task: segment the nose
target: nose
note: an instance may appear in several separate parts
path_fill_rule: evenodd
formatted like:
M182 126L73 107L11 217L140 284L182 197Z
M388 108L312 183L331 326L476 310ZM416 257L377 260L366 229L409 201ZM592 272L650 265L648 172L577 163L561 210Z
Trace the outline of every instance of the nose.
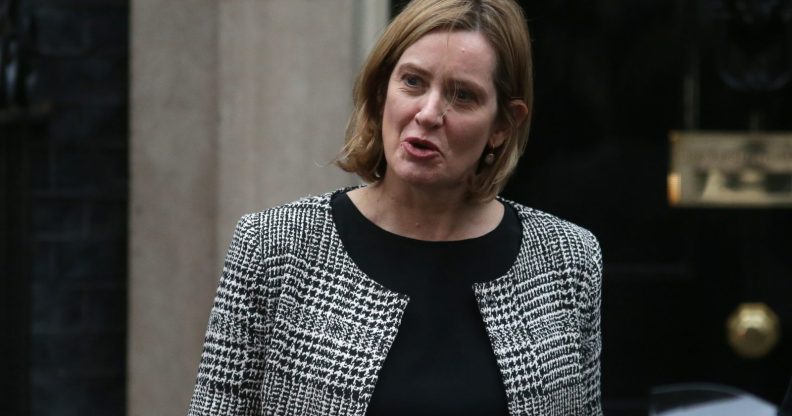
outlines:
M433 128L441 126L444 122L444 118L448 110L446 101L442 95L437 93L429 93L426 97L419 110L415 115L416 122L421 126L425 128Z

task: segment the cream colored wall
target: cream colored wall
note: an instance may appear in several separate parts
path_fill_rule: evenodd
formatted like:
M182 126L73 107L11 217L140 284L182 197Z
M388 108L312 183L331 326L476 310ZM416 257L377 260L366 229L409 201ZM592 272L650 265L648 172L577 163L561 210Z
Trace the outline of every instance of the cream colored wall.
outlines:
M201 310L207 301L207 288L214 284L216 242L217 142L217 60L214 51L217 47L216 18L218 3L214 0L191 0L191 7L185 7L179 2L142 0L132 2L131 66L130 165L131 187L129 260L128 407L130 415L169 415L182 414L188 392L187 380L195 368L196 344L202 339L197 329L206 323L205 311Z
M220 215L218 233L228 232L242 213L289 201L307 193L318 193L349 182L351 178L342 178L337 168L328 165L342 143L346 119L349 113L351 84L356 68L353 61L352 1L270 1L248 0L224 2L220 6L219 91L220 97L218 203ZM224 243L218 250L225 251Z
M341 144L349 110L352 81L365 49L384 24L388 8L387 0L192 0L188 3L163 0L132 0L131 49L131 171L129 323L128 362L128 409L130 415L185 415L194 382L205 328L223 257L236 221L242 214L356 182L355 178L328 165Z

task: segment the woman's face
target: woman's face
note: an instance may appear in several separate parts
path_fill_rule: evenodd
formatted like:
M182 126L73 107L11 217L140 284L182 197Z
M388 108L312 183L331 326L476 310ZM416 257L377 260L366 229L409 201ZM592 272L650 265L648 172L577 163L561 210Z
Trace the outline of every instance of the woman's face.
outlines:
M486 146L499 147L503 142L504 134L495 124L497 109L497 98L493 78L496 62L495 52L484 37L478 32L467 31L429 32L404 51L390 77L383 111L382 132L385 157L387 162L386 181L394 180L425 189L466 189L468 179L475 174Z

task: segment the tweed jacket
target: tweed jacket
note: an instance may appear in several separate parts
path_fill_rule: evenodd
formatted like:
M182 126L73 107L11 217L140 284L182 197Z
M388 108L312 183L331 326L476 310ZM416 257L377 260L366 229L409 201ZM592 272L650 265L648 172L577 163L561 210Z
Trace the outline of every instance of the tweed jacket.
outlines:
M331 192L242 217L236 227L210 317L194 392L189 409L189 416L252 415L364 415L378 378L378 373L397 334L409 297L385 288L360 271L342 245L331 214ZM510 414L543 416L600 415L600 343L601 255L597 240L589 231L540 211L500 199L515 208L521 223L523 237L516 261L504 276L472 287L501 374Z

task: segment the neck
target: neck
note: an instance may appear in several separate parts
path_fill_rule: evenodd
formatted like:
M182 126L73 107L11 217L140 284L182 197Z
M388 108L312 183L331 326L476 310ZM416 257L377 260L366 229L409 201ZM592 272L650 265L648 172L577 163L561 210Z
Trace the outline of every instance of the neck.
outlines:
M464 189L444 190L433 189L427 190L398 186L384 179L382 182L350 192L349 196L364 216L380 227L392 233L415 239L431 241L451 241L478 237L487 233L497 226L503 216L503 206L498 202L493 200L488 202L472 202L467 200Z

